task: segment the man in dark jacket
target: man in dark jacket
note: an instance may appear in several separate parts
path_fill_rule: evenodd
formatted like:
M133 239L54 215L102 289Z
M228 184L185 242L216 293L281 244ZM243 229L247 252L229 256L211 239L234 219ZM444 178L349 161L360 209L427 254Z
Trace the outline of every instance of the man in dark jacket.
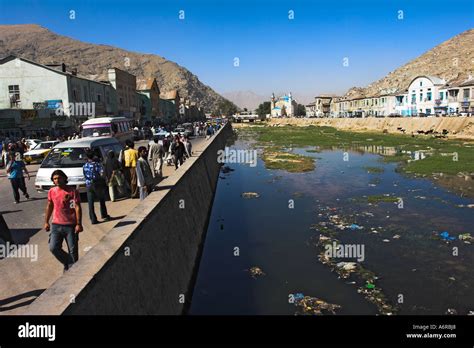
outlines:
M180 140L179 136L175 136L174 146L172 147L171 154L173 155L174 159L175 169L178 169L178 161L180 166L183 164L183 157L185 152L185 148L183 143Z

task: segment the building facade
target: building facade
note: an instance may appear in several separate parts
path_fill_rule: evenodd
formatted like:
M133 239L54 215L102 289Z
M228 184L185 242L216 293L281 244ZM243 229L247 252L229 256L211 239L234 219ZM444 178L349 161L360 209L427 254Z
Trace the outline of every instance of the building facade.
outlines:
M140 102L139 97L136 92L137 85L136 84L136 76L117 68L108 68L108 79L116 92L117 98L117 106L118 116L122 116L138 120L140 118L139 107Z
M288 95L284 95L276 99L275 96L272 92L271 103L271 117L292 117L296 116L297 108L297 102L293 98L291 92Z
M26 59L13 56L8 56L0 61L0 109L24 110L25 119L20 121L20 125L25 125L25 120L29 123L40 123L45 127L46 121L35 121L36 118L51 118L50 127L77 127L85 120L91 117L114 115L117 111L116 97L115 90L110 83L99 82L78 76L76 71L68 71L65 64L60 64L49 66L40 64ZM47 110L41 112L37 111L36 116L25 110Z

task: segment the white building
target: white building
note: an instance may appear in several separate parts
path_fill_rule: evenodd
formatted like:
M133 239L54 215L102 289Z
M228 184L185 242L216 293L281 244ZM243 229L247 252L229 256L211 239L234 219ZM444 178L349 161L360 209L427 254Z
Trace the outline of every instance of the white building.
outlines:
M26 59L13 56L8 56L0 61L0 109L25 109L29 110L40 109L49 109L56 110L61 107L59 115L73 117L76 124L92 116L109 115L116 113L116 100L115 91L109 83L99 82L77 76L75 71L67 72L65 64L50 66L40 64Z
M442 92L446 84L446 81L434 76L422 75L413 79L408 88L408 112L410 116L423 115L431 115L435 114L436 100L440 94L440 89Z
M292 117L296 116L297 108L297 103L293 98L291 92L287 95L284 95L276 99L274 94L272 94L271 103L271 117Z

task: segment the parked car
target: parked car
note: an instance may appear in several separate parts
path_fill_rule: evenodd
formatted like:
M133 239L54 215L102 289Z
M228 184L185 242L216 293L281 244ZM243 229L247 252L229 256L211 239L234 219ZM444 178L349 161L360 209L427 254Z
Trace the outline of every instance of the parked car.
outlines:
M117 159L123 147L119 140L113 137L87 137L84 138L66 141L55 146L44 160L38 170L35 182L35 187L38 192L46 192L54 185L51 179L51 175L55 169L61 169L68 177L68 185L76 187L81 193L86 192L85 178L83 172L83 166L87 160L86 152L91 149L101 160L104 164L108 152L111 150L115 152Z
M38 144L42 142L42 140L38 139L26 139L26 143L29 149L31 150L37 146Z
M31 150L23 154L23 158L26 163L30 164L34 162L39 163L41 163L51 150L54 146L60 143L59 141L45 141L38 144Z

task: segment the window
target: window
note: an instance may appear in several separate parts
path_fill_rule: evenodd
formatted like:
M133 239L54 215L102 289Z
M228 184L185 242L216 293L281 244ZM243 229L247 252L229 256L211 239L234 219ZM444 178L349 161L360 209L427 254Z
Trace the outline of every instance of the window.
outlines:
M412 97L411 104L415 104L416 102L416 94L412 94Z
M20 96L19 85L10 85L8 86L10 102L11 106L17 106L19 101L20 101Z
M440 92L439 95L439 99L442 100L444 99L444 92Z
M101 94L97 94L97 101L100 102L101 102Z
M469 91L471 90L467 89L463 89L463 98L468 99L469 99L469 93L470 95Z
M419 95L419 101L421 102L423 99L423 95L422 91Z
M429 90L428 89L427 96L427 100L430 101L432 100L432 92Z
M119 101L121 106L123 104L123 100L120 96Z
M420 81L420 87L422 87L422 81Z

